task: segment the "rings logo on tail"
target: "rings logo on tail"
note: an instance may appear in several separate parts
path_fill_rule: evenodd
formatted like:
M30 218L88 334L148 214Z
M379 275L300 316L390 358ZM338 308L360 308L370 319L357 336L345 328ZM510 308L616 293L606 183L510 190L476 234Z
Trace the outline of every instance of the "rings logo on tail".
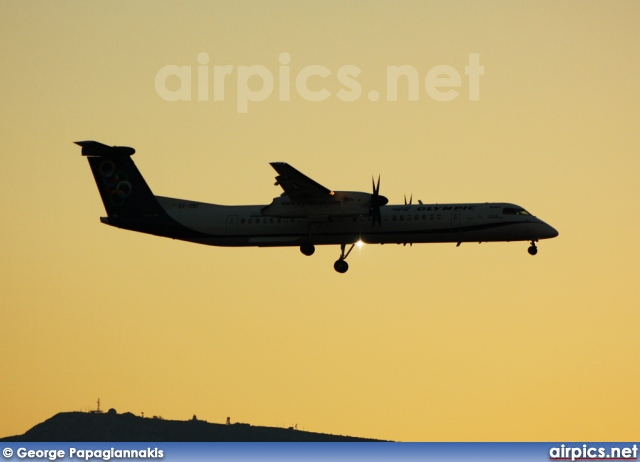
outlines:
M100 174L111 204L115 206L119 206L123 204L127 198L131 195L133 189L132 185L128 179L126 172L117 169L115 163L110 160L104 160L99 167Z

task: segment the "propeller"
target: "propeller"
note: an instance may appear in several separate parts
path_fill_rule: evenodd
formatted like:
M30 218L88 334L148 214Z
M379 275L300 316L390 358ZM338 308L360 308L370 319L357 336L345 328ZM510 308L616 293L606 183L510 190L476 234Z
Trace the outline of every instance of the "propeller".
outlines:
M410 196L409 201L407 201L406 194L404 196L404 204L407 205L412 205L412 193ZM407 242L403 243L403 246L406 246ZM412 242L410 242L409 245L412 246ZM420 203L422 202L420 201L419 201Z
M388 203L388 199L386 197L379 194L380 188L380 176L378 176L377 185L372 176L372 184L373 194L371 195L370 208L369 212L372 217L372 223L374 227L377 222L381 227L381 221L382 221L380 208Z

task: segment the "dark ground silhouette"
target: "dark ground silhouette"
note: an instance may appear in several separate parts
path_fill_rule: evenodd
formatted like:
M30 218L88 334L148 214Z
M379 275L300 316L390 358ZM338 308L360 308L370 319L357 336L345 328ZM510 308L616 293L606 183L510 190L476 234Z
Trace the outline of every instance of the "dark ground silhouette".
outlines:
M96 413L74 412L60 413L35 426L22 435L0 438L0 441L11 442L335 442L380 441L371 439L315 433L291 429L252 426L248 424L216 424L198 420L178 421L166 420L158 418L145 418L136 416L131 413L118 414L111 409L108 413Z

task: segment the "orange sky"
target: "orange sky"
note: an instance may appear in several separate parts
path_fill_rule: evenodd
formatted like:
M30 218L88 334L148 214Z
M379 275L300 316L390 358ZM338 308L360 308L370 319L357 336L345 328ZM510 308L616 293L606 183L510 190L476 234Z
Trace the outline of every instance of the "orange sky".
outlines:
M311 431L405 441L632 440L638 436L638 258L637 174L639 170L640 61L637 2L325 2L163 2L55 3L0 2L2 181L0 356L4 371L0 396L0 436L19 434L58 412L92 409L99 396L103 407L173 419L231 420L266 426L292 426ZM303 257L296 248L273 249L204 247L120 230L99 224L104 211L90 171L74 142L87 139L137 148L134 159L155 193L223 204L266 204L279 193L269 161L286 161L330 189L369 191L371 175L382 175L382 193L398 204L405 193L426 203L504 201L519 204L559 230L559 238L540 243L537 257L528 256L525 242L463 245L366 246L349 256L350 272L341 276L331 268L340 251L336 246L318 248L313 257ZM166 66L188 66L192 71L191 100L168 102L158 90L157 75ZM409 65L419 75L418 101L408 101L408 85L401 81L396 102L387 98L387 67ZM452 101L439 101L425 88L436 65L461 78ZM314 102L295 82L308 67L330 71L305 80L310 92L325 90L326 99ZM465 69L476 54L483 69L475 99ZM214 71L233 65L225 81L224 101L214 100ZM343 69L361 72L349 82L362 90L360 96L346 102ZM241 80L249 65L274 77L272 92L259 76ZM175 75L164 81L169 92L183 89ZM199 65L208 71L209 85L199 86ZM203 52L210 58L204 67L197 57Z

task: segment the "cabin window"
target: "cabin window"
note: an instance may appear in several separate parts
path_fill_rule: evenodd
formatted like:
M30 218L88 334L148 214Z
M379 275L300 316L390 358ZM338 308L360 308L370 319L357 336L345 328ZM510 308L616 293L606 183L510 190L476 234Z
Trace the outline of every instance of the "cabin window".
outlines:
M245 223L245 219L241 219L240 222L243 226Z

